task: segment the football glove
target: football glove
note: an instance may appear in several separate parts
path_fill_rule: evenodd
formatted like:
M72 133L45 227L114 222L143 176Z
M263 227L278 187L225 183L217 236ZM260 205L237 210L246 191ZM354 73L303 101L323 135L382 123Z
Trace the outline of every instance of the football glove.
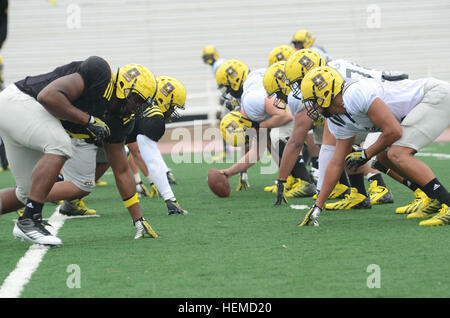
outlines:
M288 202L285 196L286 192L285 189L285 185L286 181L278 180L276 181L277 187L277 197L276 201L274 205L275 206L281 205L283 202L287 204Z
M160 197L159 191L158 190L154 184L155 183L151 183L150 186L150 193L149 197L152 198L156 197Z
M188 211L182 209L179 204L176 200L173 201L169 199L165 201L168 209L167 213L168 217L169 215L180 214L184 215L188 214Z
M167 171L167 173L166 173L168 181L170 185L177 185L178 183L176 181L174 176L171 171Z
M84 140L88 143L92 143L99 147L103 147L103 140L110 136L110 130L107 124L97 117L91 116L89 122L85 127L90 137Z
M370 158L367 158L365 150L358 146L354 145L353 147L353 151L349 154L347 155L345 159L346 165L349 170L353 169L356 170L363 165L368 162Z
M146 197L150 197L150 193L149 191L143 182L142 181L137 184L136 185L136 190L140 196L141 195L142 195Z
M318 207L314 204L307 213L304 218L302 222L297 225L300 226L306 226L310 224L312 221L314 226L319 226L318 218L322 210L323 209Z
M236 189L236 191L247 190L250 186L248 182L248 177L247 172L241 172L239 178L238 185Z

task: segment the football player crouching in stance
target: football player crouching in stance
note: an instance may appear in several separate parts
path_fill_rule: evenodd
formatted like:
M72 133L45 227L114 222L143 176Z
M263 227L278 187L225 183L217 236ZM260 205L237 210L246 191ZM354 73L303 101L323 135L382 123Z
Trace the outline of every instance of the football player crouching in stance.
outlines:
M0 123L0 133L5 143L13 174L16 180L17 188L5 189L0 192L3 213L14 211L26 205L23 215L19 217L13 231L15 237L38 244L58 246L63 242L48 231L42 221L42 210L44 202L73 198L73 188L62 192L62 196L51 199L52 187L69 185L65 181L55 183L64 164L73 154L71 139L83 139L89 143L100 145L115 131L110 128L113 123L106 123L108 114L131 117L140 111L141 106L156 94L156 80L151 72L141 66L124 67L119 70L117 77L113 76L109 65L103 58L91 57L83 61L77 61L59 67L52 72L32 78L28 77L11 85L0 93L0 109L10 115ZM124 166L126 159L121 148L112 144L106 148L114 172L119 191L136 227L145 227L157 236L144 219L135 192L133 177ZM16 115L21 123L27 121L27 125L10 125ZM26 113L20 110L27 106ZM34 138L29 138L32 131ZM22 107L16 107L18 102ZM18 136L25 139L18 140Z
M291 55L285 65L286 80L291 90L287 100L294 115L294 129L285 147L278 175L278 185L276 206L285 201L285 183L287 175L294 164L298 153L302 148L309 130L313 130L315 143L320 145L319 166L319 176L317 184L317 191L321 188L326 167L335 149L336 139L329 131L326 121L321 117L314 121L307 115L300 88L302 80L307 73L317 67L327 65L325 59L316 51L309 49L302 49ZM343 171L339 181L330 195L329 199L344 198L338 202L327 204L325 208L333 210L371 208L372 204L393 203L392 193L385 187L383 179L379 171L371 169L369 196L367 194L364 183L363 168L356 171L349 171L347 177L347 172ZM348 74L354 79L365 77L372 77L382 82L382 72L361 67L344 60L336 60L328 63L341 74ZM358 135L358 140L373 139L374 133L369 134L365 132ZM363 167L368 171L368 167Z
M228 177L232 176L236 174L240 174L237 190L248 188L248 181L246 171L257 162L265 150L264 147L257 146L261 141L268 141L269 136L268 131L272 128L283 126L291 122L293 118L287 106L281 103L273 97L268 97L263 85L263 78L267 70L266 68L250 71L246 64L238 60L228 60L221 65L216 73L216 82L223 90L223 94L229 94L239 101L240 107L239 111L232 111L223 118L220 124L220 130L225 141L229 144L235 146L244 146L249 143L250 148L238 162L227 169L219 171ZM271 143L267 142L267 146Z
M124 143L129 147L137 161L142 163L143 172L148 177L151 184L150 197L156 196L160 196L164 198L167 208L167 215L180 214L187 214L187 211L181 209L171 188L170 183L174 179L163 159L157 144L158 140L165 134L165 121L178 116L177 109L184 109L184 105L186 98L186 91L182 83L178 80L172 77L166 76L160 76L156 79L157 83L157 91L153 99L153 104L147 105L145 109L131 128L130 132L124 130L125 134L125 139ZM97 179L108 169L109 165L104 148L99 148L96 159L97 163L97 167L101 167L101 171L95 175ZM60 212L64 214L76 214L83 213L85 210L73 209L74 201L65 201L60 208Z
M96 160L99 153L103 153L107 166L111 167L115 178L116 184L125 206L128 210L136 230L135 239L143 237L147 235L156 239L158 235L143 216L133 176L129 166L124 148L124 143L129 132L142 117L144 112L152 102L156 94L156 79L152 72L142 65L136 64L128 64L118 69L117 73L112 76L111 85L107 92L110 98L111 109L102 116L111 133L101 143L97 142L93 144L87 143L82 140L72 139L72 145L73 157L65 163L63 169L64 181L56 183L48 195L47 200L51 201L80 199L92 192L95 187L96 173ZM74 210L70 203L65 201L59 208L59 213L67 215L80 215L79 206ZM96 214L85 207L78 201L81 206L81 211L85 214ZM80 136L85 132L80 131L76 133Z
M435 140L450 125L450 84L433 78L392 82L381 82L370 79L362 79L355 81L347 81L335 70L329 67L319 67L307 73L301 84L301 90L309 115L313 118L321 116L335 120L328 120L330 132L336 137L336 149L328 165L321 191L316 201L299 225L304 226L312 222L318 226L318 217L327 198L337 181L342 170L346 166L351 169L358 168L376 156L382 164L416 185L429 197L441 204L435 211L429 213L426 218L439 211L435 216L419 223L420 226L428 226L445 225L450 223L450 194L427 165L414 156L421 149ZM377 140L366 149L352 148L356 133L365 130L382 132Z

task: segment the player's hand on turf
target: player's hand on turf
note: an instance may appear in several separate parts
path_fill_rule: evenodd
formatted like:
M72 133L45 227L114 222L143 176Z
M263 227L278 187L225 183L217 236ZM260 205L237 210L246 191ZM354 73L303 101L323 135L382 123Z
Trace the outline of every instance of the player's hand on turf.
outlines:
M86 126L86 129L90 137L88 139L84 140L89 143L93 143L99 147L103 147L103 140L110 136L110 130L107 124L97 117L91 116L89 122Z
M312 221L314 226L319 226L318 218L322 210L323 209L319 207L314 204L309 210L305 216L302 222L297 225L300 226L306 226L310 224Z
M356 170L363 165L368 162L370 158L367 158L365 150L358 146L354 145L351 153L347 155L345 159L346 165L349 170L353 169Z
M152 198L156 197L160 197L159 191L158 190L154 184L155 183L151 183L150 186L150 193L149 197Z
M150 192L142 181L136 184L136 189L139 195L142 195L146 197L150 197Z
M173 200L166 200L166 205L168 209L167 215L181 214L184 215L188 214L188 211L182 209L179 204L176 200L172 201Z
M277 197L276 201L274 205L275 206L281 205L283 202L287 204L288 203L286 198L285 195L285 185L286 181L278 180L277 181Z
M236 191L247 190L250 186L248 182L248 177L247 172L241 172L239 176L238 187L237 185Z

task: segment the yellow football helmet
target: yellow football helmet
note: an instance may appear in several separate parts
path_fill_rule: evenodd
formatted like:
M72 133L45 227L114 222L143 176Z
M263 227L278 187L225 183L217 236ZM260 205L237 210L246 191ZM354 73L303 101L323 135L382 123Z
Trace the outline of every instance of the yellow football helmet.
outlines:
M285 61L295 52L294 48L288 45L281 45L276 47L270 52L269 57L269 66L277 62L281 61Z
M285 67L286 61L281 61L273 64L268 68L264 76L263 80L263 84L266 91L269 96L275 96L274 106L278 108L285 109L285 105L279 107L280 101L287 105L287 98L290 92L290 88L287 84L285 73Z
M219 56L217 51L215 47L211 45L208 45L204 47L202 51L202 58L204 62L205 63L211 65L217 60Z
M242 92L243 83L246 80L249 73L249 69L246 64L239 60L234 59L226 61L220 65L216 72L216 81L220 89L225 87L226 91L221 94L228 93L234 94L235 92L234 97L239 98Z
M307 30L297 30L299 31L295 32L291 41L291 42L295 48L296 49L298 50L311 47L314 43L314 36Z
M300 84L302 80L308 72L317 67L322 66L326 66L326 60L317 52L311 49L304 49L297 51L293 54L290 57L286 62L285 67L285 73L288 84L291 88L295 97L301 99Z
M116 76L116 96L120 99L125 99L129 97L133 93L137 94L145 101L152 101L156 93L157 85L156 79L154 75L150 70L143 66L139 64L128 64L118 69Z
M169 76L159 76L157 79L157 87L158 87L154 101L155 105L157 105L163 113L166 118L176 119L180 117L176 109L185 109L184 105L186 100L186 90L183 84L177 79L173 77Z
M334 99L334 97L342 91L344 84L344 78L334 69L327 66L323 66L314 69L306 74L301 84L301 90L308 115L314 120L317 120L320 115L318 108L322 108L322 115L325 117L330 117L331 115L328 111L328 109L331 105Z
M246 143L248 139L246 133L247 130L253 126L253 122L247 118L242 115L239 111L232 111L225 115L222 119L219 126L221 133L223 138L226 143L236 147L242 146Z

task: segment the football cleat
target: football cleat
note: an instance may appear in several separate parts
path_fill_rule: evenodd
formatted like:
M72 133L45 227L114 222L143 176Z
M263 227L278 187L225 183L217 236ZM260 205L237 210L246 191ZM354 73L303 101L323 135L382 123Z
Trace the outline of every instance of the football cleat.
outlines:
M140 198L140 196L150 197L151 194L143 182L142 181L136 184L136 190Z
M414 191L415 199L409 204L405 206L398 207L395 211L396 214L407 214L412 213L417 211L423 206L429 203L429 199L425 193L420 189L419 188Z
M329 196L328 199L341 199L345 198L345 194L348 194L349 190L350 190L348 186L345 185L338 182ZM317 196L317 194L313 196L313 199L317 199L318 194Z
M96 186L103 187L108 185L109 184L105 181L98 180L96 183Z
M379 181L375 180L370 183L368 191L369 196L371 204L374 205L391 203L395 202L392 194L390 190L385 187L381 186L378 186L378 182Z
M286 194L286 198L301 197L311 197L317 193L317 191L316 187L313 183L309 183L303 180L299 179L297 179L298 181L294 184L293 184L291 188Z
M135 239L139 239L144 237L147 235L151 237L152 238L158 238L159 236L151 227L149 223L142 217L141 218L134 222L133 223L136 229L136 234L134 238Z
M334 203L329 203L325 204L325 209L330 210L338 210L361 209L370 209L372 206L369 198L357 192L357 188L351 188L351 194L346 194L344 199Z
M18 217L22 217L24 212L25 208L21 208L21 209L16 210L16 212L18 216Z
M285 191L287 191L291 189L292 187L299 179L294 178L292 175L289 175L286 180L285 187ZM277 193L277 181L275 181L275 184L271 186L266 186L264 189L265 192L268 192Z
M450 223L450 209L446 204L442 204L441 208L438 214L429 219L421 221L418 226L435 226L446 225Z
M182 209L179 204L176 200L174 201L170 200L166 200L166 205L168 209L167 216L172 215L179 214L184 215L188 214L188 211Z
M45 227L45 225L49 225L48 223L44 223L37 213L31 218L19 219L16 223L13 230L13 236L20 239L24 241L25 240L36 244L52 246L58 246L62 245L62 241L57 237L51 234Z
M65 201L60 205L59 209L59 213L69 216L77 216L90 215L94 215L96 214L96 210L87 208L83 200L84 199L76 199L71 201L67 200L63 200Z
M428 197L424 197L421 202L422 204L420 208L419 208L414 212L409 213L407 216L408 219L421 218L427 218L441 210L441 203L436 199L432 199Z

